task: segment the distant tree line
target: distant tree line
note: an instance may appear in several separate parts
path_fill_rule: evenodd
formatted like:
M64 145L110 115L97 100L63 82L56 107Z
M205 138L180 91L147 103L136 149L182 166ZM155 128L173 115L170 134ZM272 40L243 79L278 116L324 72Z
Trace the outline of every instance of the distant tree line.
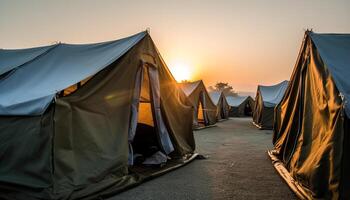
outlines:
M234 92L232 85L231 87L228 83L221 82L217 82L214 86L209 86L209 91L213 91L222 92L227 96L231 96L236 97L238 96L238 94L235 90Z

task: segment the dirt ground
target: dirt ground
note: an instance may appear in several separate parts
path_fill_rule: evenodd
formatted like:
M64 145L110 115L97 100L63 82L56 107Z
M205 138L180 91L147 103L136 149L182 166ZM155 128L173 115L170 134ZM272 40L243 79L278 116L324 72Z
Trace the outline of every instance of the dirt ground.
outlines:
M229 120L218 123L216 127L209 128L194 132L196 140L197 152L208 157L206 160L196 160L183 167L157 178L142 184L139 186L119 194L108 200L117 200L121 199L136 200L156 200L161 199L182 200L199 199L197 200L216 199L282 199L287 200L296 198L274 169L266 153L266 151L272 147L271 141L272 131L259 130L251 124L251 118L232 118Z

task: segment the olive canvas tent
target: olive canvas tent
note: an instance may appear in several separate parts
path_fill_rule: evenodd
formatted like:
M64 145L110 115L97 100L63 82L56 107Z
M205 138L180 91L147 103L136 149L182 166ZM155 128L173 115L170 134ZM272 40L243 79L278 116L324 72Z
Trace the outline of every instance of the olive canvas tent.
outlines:
M303 199L350 199L350 122L349 118L350 114L350 34L319 34L307 31L287 90L285 95L276 108L276 117L273 141L275 149L269 152L276 168L299 197Z
M192 108L183 104L179 98L183 93L177 89L177 84L159 54L148 32L142 32L130 37L119 40L93 44L57 44L51 46L19 50L0 50L0 194L0 198L11 199L94 199L115 193L137 184L150 177L182 165L194 157L195 144L192 129ZM132 170L145 165L141 164L148 161L156 154L162 155L164 167L157 170L145 167L141 170ZM146 150L150 155L137 165L134 157L138 154L145 154ZM173 159L167 162L168 156Z
M254 107L254 101L252 97L248 96L238 96L232 97L234 96L229 96L228 95L227 100L231 108L229 114L230 117L237 117L252 116L252 111Z
M212 92L209 92L211 98L214 104L216 105L217 109L217 114L216 112L217 120L229 119L229 113L230 107L227 102L226 98L223 92L214 91L210 91Z
M193 116L193 126L194 128L202 126L207 126L215 124L217 120L216 117L216 110L217 110L216 106L212 101L208 93L202 80L201 80L194 82L190 82L180 83L179 85L187 97L187 99L192 105L194 109Z
M282 82L275 85L270 86L266 86L260 85L258 86L256 95L254 108L253 111L253 122L258 128L263 129L271 129L273 128L274 116L274 109L276 105L280 102L288 85L288 81L282 81Z

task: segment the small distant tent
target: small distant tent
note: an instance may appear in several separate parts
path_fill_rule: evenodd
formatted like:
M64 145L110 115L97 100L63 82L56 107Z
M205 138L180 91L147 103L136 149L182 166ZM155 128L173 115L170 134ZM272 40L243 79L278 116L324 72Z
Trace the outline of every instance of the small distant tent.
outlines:
M157 173L182 165L193 158L195 145L192 129L192 108L183 104L179 98L180 92L177 88L177 84L159 54L148 32L141 33L120 40L91 44L74 45L62 43L44 47L16 50L0 50L0 199L94 199L104 197L139 183ZM162 158L162 162L167 162L166 166L157 170L140 164L143 170L129 171L129 168L137 167L134 158L138 154L144 155L144 162L151 163L154 155ZM172 157L171 161L166 161L168 156Z
M228 119L229 117L229 113L230 107L223 92L213 91L212 91L209 93L212 100L215 105L216 105L217 109L217 120Z
M192 105L194 109L193 116L193 124L194 128L202 126L207 126L215 124L217 120L216 118L216 114L217 110L216 106L211 99L202 80L198 80L200 81L191 82L187 82L181 83L179 85L187 97L187 98Z
M274 109L276 105L280 102L288 85L288 81L283 81L280 83L275 85L269 86L258 85L255 101L255 105L253 111L253 122L258 128L263 129L272 129L273 127L274 115Z
M286 93L282 100L275 109L276 117L273 141L275 149L269 152L275 167L301 199L350 199L350 103L350 34L319 34L307 31Z
M254 101L252 97L248 96L238 96L232 97L234 96L229 96L228 95L227 100L231 108L229 114L230 117L237 117L252 116L252 111L254 107Z

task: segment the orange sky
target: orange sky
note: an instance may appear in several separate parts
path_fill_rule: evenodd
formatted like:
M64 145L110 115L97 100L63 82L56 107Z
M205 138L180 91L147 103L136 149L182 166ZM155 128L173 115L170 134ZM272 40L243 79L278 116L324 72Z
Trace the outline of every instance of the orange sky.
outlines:
M0 0L0 48L22 48L50 44L56 41L71 43L88 43L116 39L142 31L149 27L151 31L151 35L168 65L172 71L178 62L188 66L192 79L203 79L207 86L212 85L219 81L229 82L237 91L255 91L257 84L274 84L288 78L294 66L305 28L312 28L317 32L350 32L350 1L338 1L318 0L302 1L264 0L258 1L210 0L178 0L174 1L154 0L117 1L113 0L95 1L89 0L59 1L55 2L40 0L28 1Z

